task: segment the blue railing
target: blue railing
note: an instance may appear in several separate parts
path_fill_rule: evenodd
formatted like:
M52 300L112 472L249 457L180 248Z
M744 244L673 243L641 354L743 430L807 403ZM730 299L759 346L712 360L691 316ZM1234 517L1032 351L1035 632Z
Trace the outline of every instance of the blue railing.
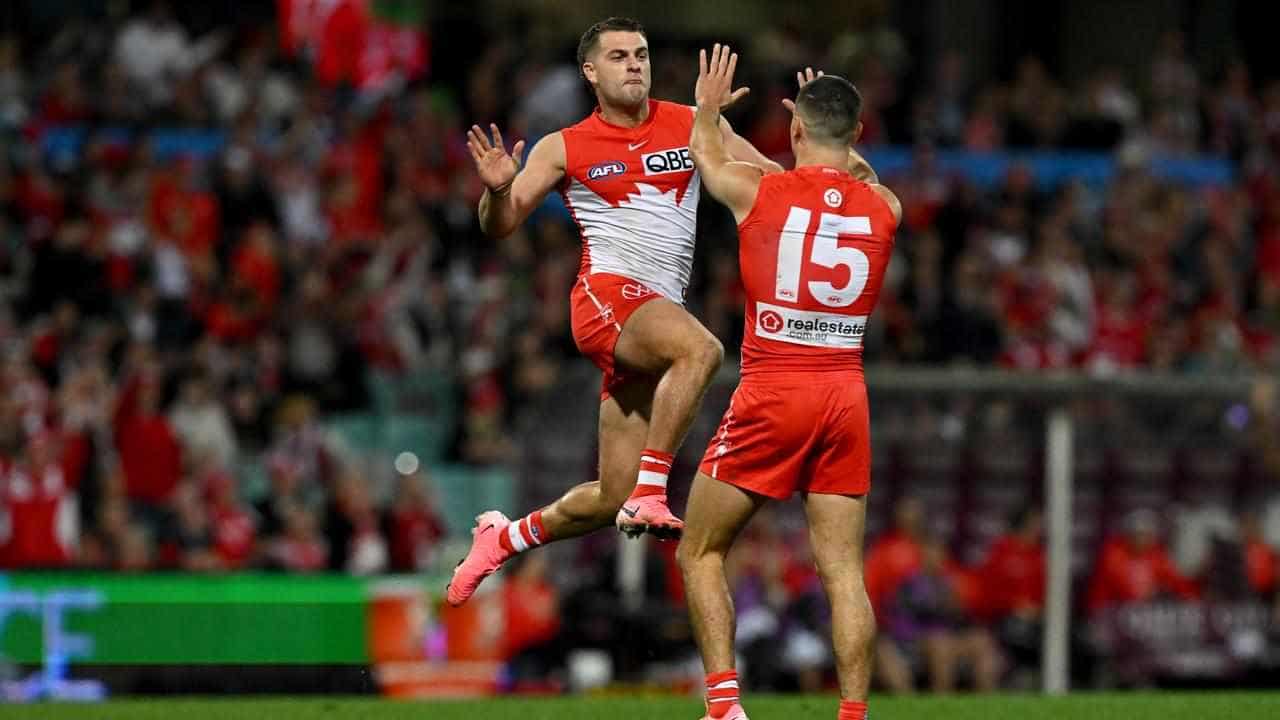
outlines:
M1078 179L1093 185L1105 185L1117 171L1117 163L1113 154L1095 152L1027 151L973 152L962 150L938 150L932 160L944 174L961 176L982 187L990 187L1003 181L1013 167L1021 165L1029 169L1038 188L1051 189L1067 181ZM92 138L109 144L126 145L141 140L150 141L156 159L164 161L179 157L207 158L220 152L228 139L223 130L179 129L158 129L141 136L125 128L108 127L91 130L82 126L65 126L47 129L40 138L40 149L47 159L65 164L78 158L86 141ZM1156 177L1194 186L1230 184L1235 178L1235 168L1229 160L1220 156L1201 155L1189 157L1152 157L1148 167ZM907 146L884 146L867 149L865 155L883 179L911 173L917 164L917 151Z
M1091 185L1106 185L1117 171L1117 162L1113 154L1094 152L1033 151L975 152L960 150L938 150L931 161L945 174L962 176L982 187L990 187L1001 183L1013 168L1020 165L1028 168L1039 189L1052 189L1068 181L1079 180ZM1187 158L1153 157L1147 168L1158 178L1194 186L1230 184L1235 178L1235 169L1227 159L1217 156L1201 155ZM865 156L883 179L911 173L917 162L917 154L913 149L905 147L878 147L865 151Z

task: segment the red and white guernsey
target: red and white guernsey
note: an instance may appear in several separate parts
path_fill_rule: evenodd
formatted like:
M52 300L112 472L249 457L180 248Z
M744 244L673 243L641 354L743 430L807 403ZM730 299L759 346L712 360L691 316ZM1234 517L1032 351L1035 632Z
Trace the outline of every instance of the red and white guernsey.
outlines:
M692 269L700 182L688 149L693 121L692 107L650 99L648 119L635 129L607 123L598 109L586 119L561 131L565 143L566 169L560 191L579 229L584 244L580 274L607 273L626 277L644 284L673 302L682 304Z
M867 321L876 304L893 246L897 223L887 203L868 185L832 167L806 166L787 172L763 176L752 211L739 225L740 266L747 300L741 371L744 378L760 372L825 372L849 370L861 373L862 338Z

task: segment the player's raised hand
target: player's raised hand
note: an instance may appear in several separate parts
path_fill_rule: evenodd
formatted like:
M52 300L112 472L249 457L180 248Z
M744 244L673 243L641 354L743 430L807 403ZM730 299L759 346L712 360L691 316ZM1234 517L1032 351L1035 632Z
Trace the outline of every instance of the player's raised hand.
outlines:
M798 88L802 88L810 82L824 75L824 73L821 69L815 72L811 67L806 67L804 71L797 71L796 75L798 84Z
M513 181L521 166L520 160L525 144L523 140L516 142L510 155L506 151L500 131L496 124L491 124L492 139L476 124L467 132L467 145L475 162L478 175L484 184L492 191L498 191L509 185Z
M798 84L798 89L803 87L815 79L824 75L823 71L819 70L815 72L811 67L806 67L805 71L797 71L796 75ZM783 105L791 112L795 113L795 104L793 100L786 98L782 100Z
M736 53L732 53L729 46L717 43L713 47L710 57L705 49L701 50L699 56L699 74L695 88L695 100L697 105L702 106L714 104L722 110L728 108L750 92L749 87L743 87L736 90L732 89L733 79L738 57Z

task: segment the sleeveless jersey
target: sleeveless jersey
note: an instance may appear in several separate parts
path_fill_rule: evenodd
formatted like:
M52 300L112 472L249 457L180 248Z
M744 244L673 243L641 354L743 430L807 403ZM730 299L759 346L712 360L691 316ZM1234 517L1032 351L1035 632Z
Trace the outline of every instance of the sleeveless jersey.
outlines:
M598 109L586 119L561 131L565 143L566 169L560 192L580 231L583 244L580 274L611 273L643 283L672 301L682 305L693 262L699 179L688 149L693 121L692 107L650 99L648 119L638 127L626 128L606 123Z
M892 250L897 223L889 206L869 185L836 168L809 166L763 177L752 210L739 225L740 266L747 302L741 365L742 376L765 372L815 372L854 371L861 377L863 332L877 300Z

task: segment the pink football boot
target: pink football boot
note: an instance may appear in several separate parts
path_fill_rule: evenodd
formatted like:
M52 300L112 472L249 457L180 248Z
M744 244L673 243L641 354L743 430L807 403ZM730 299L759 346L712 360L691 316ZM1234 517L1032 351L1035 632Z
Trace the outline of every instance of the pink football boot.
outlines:
M618 529L629 537L635 538L647 532L662 540L677 540L681 537L684 523L672 513L667 505L666 494L653 494L628 499L621 507L616 517L615 523Z
M462 605L472 596L483 580L497 570L513 553L503 548L499 541L501 534L507 530L510 520L499 511L486 511L476 518L476 527L472 529L473 541L471 548L466 556L455 568L452 579L447 588L447 600L449 604L456 607Z

